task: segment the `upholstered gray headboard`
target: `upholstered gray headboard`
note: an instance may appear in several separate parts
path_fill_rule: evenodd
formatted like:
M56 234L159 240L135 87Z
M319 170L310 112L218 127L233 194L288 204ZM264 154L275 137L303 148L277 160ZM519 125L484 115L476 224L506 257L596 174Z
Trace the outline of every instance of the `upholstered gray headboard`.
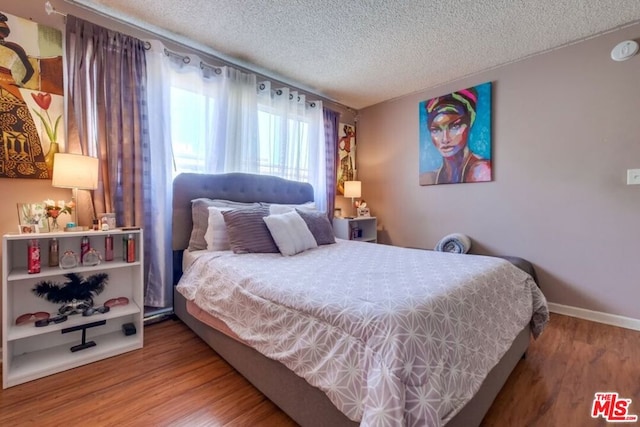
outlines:
M173 188L172 247L174 251L187 249L192 227L191 200L198 198L222 199L242 202L260 202L290 204L299 204L315 200L311 184L292 181L273 176L242 173L208 174L182 173L174 179Z

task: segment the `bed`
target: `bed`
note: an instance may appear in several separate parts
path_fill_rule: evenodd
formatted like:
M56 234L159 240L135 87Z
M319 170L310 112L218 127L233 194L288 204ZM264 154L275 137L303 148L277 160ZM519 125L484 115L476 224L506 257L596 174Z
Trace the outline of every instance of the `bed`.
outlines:
M185 251L193 228L191 201L198 198L221 199L247 203L256 202L299 205L313 200L313 190L310 185L268 176L233 173L215 175L181 174L174 180L173 222L174 282L179 285L174 293L174 310L177 316L229 363L294 420L303 426L338 426L365 425L426 425L469 426L478 425L512 370L527 350L532 332L539 334L547 318L546 303L530 276L505 261L483 257L439 253L344 241L310 250L291 257L283 257L278 254L250 254L236 255L214 251L197 256L187 252L189 266L180 282ZM508 326L509 332L487 347L503 347L493 363L485 354L477 371L459 373L456 367L454 379L442 375L442 382L464 383L467 391L473 385L473 394L464 399L439 391L422 379L414 381L405 378L435 377L433 373L441 364L435 363L421 371L417 360L434 360L428 346L414 345L418 338L409 333L397 339L379 338L377 331L398 316L390 310L379 308L386 303L376 298L387 291L373 290L370 296L359 298L357 281L377 283L379 275L390 274L386 281L402 287L416 282L415 278L401 279L403 269L395 271L390 257L403 258L409 267L405 270L421 269L424 265L451 264L452 275L463 281L483 283L489 297L477 289L469 293L489 301L492 311L500 312L499 298L519 299L516 295L508 297L494 287L485 272L475 273L475 269L498 269L501 275L516 278L530 302L529 314L519 313L520 320ZM317 293L330 278L323 276L329 270L340 275L340 282L331 288L335 298L325 297L322 308L308 314L291 329L306 329L302 325L329 324L332 333L323 336L316 328L311 335L326 344L328 352L306 371L296 362L304 351L288 350L284 346L287 341L311 342L311 338L282 339L282 345L272 344L246 323L247 313L235 317L207 302L205 298L235 292L249 299L238 304L256 304L266 299L270 308L252 307L258 318L272 329L277 322L264 317L274 304L290 310L278 316L290 320L311 298L311 290ZM342 388L346 370L329 382L316 374L336 360L350 360L353 366L363 366L363 372L354 373L349 385ZM442 331L438 347L444 348L448 358L466 366L472 364L464 356L448 350L445 341L452 340L452 346L478 352L481 344L470 346L460 339ZM491 324L493 319L483 314L476 319L469 317L454 321L462 331ZM355 278L337 259L352 265L356 260L369 259L371 267ZM369 308L359 310L370 314L366 321L354 319L347 309L362 298ZM287 270L307 273L304 287L284 274ZM252 287L263 284L272 292L276 288L284 290L284 295L271 297ZM232 290L209 290L204 285L214 281L217 287L228 281ZM338 348L359 349L356 355L340 355ZM430 297L433 291L419 286L410 293L416 296L424 291ZM415 402L428 401L429 410L415 409ZM332 262L331 266L310 271L325 259ZM336 286L344 286L343 298L335 300ZM217 275L229 271L236 280ZM393 358L401 347L403 360ZM248 278L259 278L244 289ZM473 297L458 294L459 302ZM451 301L439 300L441 306L451 305ZM413 310L408 310L409 317L414 323ZM503 328L487 325L488 330ZM368 403L358 403L358 396ZM376 405L386 407L376 412Z

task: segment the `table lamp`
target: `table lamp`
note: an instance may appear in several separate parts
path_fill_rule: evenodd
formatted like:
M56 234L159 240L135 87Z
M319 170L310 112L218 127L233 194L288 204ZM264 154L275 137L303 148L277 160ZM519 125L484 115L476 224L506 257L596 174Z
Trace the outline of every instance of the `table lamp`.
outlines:
M73 193L72 200L76 205L73 211L73 221L77 226L77 211L78 207L77 202L77 192L79 189L88 190L94 190L98 188L98 168L99 164L97 158L77 154L61 153L54 154L54 160L52 182L52 186L62 188L69 188L73 189Z
M355 211L355 198L361 198L361 181L344 181L344 197L351 197L351 206Z

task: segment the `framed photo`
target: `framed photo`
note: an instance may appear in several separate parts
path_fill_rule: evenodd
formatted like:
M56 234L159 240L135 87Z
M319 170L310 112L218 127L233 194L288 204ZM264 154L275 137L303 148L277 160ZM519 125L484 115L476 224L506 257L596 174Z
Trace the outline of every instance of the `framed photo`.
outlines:
M48 229L48 223L44 203L17 203L18 219L18 223L20 226L29 224L36 225L38 230L44 230Z
M32 234L39 233L39 229L38 225L34 224L20 224L19 226L19 230L20 234Z
M335 208L334 211L334 217L337 218L342 218L342 209L340 208Z

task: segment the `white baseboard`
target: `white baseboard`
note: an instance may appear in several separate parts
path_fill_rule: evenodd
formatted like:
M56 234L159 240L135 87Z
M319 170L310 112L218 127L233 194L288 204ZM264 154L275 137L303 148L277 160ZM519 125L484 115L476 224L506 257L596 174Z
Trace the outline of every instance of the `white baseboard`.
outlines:
M575 307L554 303L548 303L549 311L555 313L606 324L634 330L640 330L640 319L636 319L627 317Z

